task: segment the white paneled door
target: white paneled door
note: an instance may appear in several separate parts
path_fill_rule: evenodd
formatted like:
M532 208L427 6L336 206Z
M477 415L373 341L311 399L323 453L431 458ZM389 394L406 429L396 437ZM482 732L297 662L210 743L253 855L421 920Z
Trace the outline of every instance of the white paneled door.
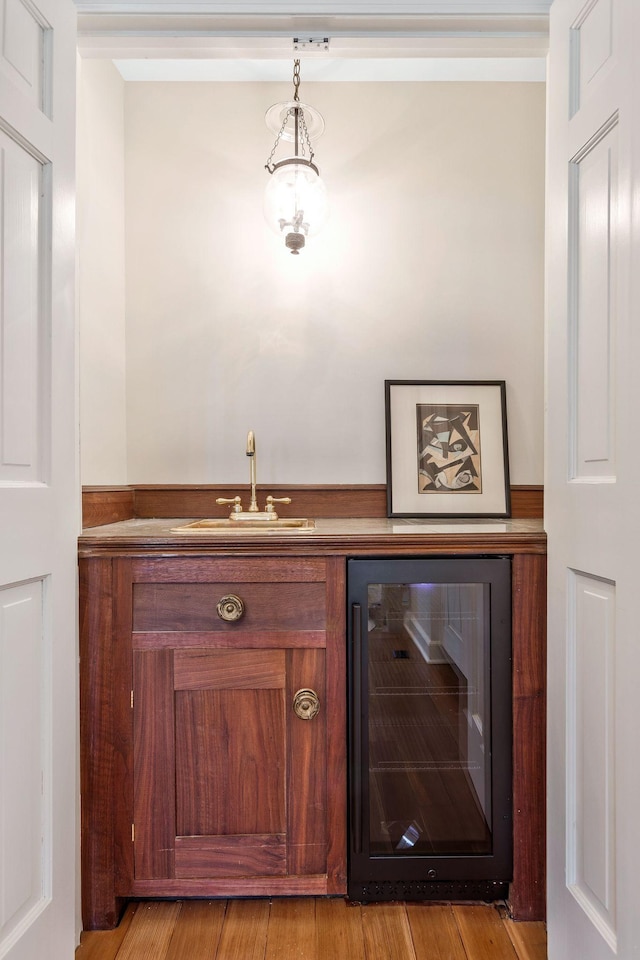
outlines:
M77 782L76 740L77 682L75 541L78 527L77 447L75 402L74 233L75 9L71 0L0 0L0 958L11 960L70 960L74 950Z
M640 93L638 55L640 48L640 3L636 0L553 0L548 91L547 378L545 514L549 540L549 702L548 914L549 960L633 960L640 957L640 912L638 904L640 849L640 726L638 722L640 649L636 610L639 592L640 476L640 281Z

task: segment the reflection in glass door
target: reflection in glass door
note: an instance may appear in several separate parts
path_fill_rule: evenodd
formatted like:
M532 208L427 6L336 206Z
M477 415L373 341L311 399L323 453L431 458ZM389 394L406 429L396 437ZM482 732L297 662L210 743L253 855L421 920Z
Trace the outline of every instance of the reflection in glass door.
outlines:
M357 899L385 898L362 895L363 885L388 881L427 884L419 896L440 895L440 888L428 888L435 881L507 881L510 877L511 841L510 780L510 561L502 559L430 560L349 561L350 598L353 609L351 687L351 808L350 895ZM477 883L468 889L478 895Z

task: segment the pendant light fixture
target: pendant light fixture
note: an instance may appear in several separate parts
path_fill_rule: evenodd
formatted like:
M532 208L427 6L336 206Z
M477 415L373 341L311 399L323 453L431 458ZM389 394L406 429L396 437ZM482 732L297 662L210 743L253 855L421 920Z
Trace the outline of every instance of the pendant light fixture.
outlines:
M324 119L317 110L301 102L299 97L300 75L300 61L295 59L293 74L294 100L275 104L268 109L265 119L267 125L277 136L265 166L271 177L265 192L264 212L269 225L274 232L284 237L286 247L296 256L305 245L307 236L313 236L320 230L326 220L327 212L326 188L313 161L314 155L311 141L318 138L324 130ZM294 155L278 160L273 160L281 142L293 143Z

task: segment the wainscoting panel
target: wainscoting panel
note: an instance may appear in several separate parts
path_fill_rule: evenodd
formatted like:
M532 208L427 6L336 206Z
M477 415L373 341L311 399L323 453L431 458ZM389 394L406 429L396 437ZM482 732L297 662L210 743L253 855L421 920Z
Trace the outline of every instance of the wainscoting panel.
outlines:
M127 487L84 487L82 497L83 527L88 528L134 518L199 518L224 515L224 509L215 504L216 497L232 497L239 493L247 498L248 486L238 485L232 488L220 485L142 485ZM386 517L386 485L345 485L330 486L272 485L265 489L259 488L260 500L268 493L292 497L292 505L287 508L290 515L318 518ZM543 517L543 487L536 485L517 485L511 487L512 519L536 519Z

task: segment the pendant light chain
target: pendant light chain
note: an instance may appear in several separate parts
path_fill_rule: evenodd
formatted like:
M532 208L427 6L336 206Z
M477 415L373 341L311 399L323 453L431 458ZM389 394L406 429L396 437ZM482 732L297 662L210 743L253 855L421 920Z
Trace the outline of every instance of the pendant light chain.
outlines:
M309 157L310 161L313 161L314 153L309 135L303 110L300 109L299 116L299 121L303 134L304 138L300 145L300 153L303 158L305 155L305 141L309 151ZM294 111L297 108L293 108Z
M309 153L309 161L313 161L314 155L304 113L303 107L292 106L286 113L281 127L278 133L270 154L264 167L270 172L273 172L273 159L281 139L287 126L290 116L295 118L296 112L299 125L302 132L302 138L299 144L300 152L299 156L305 158L306 153L305 143ZM294 61L293 75L294 97L294 104L300 103L299 89L301 80L300 73L300 59Z
M303 133L304 138L300 145L300 156L305 157L305 141L308 148L310 161L313 161L314 153L305 120L304 112L301 108L298 112L298 120ZM300 59L294 60L293 76L294 94L294 102L298 103L300 101L299 90L301 80L300 65ZM292 108L289 113L295 113L296 108Z
M272 173L272 161L278 146L288 122L291 111L290 109L285 115L282 125L278 133L270 154L264 167Z
M298 102L300 98L299 97L300 75L300 60L296 59L294 62L293 76L294 94L294 101Z

